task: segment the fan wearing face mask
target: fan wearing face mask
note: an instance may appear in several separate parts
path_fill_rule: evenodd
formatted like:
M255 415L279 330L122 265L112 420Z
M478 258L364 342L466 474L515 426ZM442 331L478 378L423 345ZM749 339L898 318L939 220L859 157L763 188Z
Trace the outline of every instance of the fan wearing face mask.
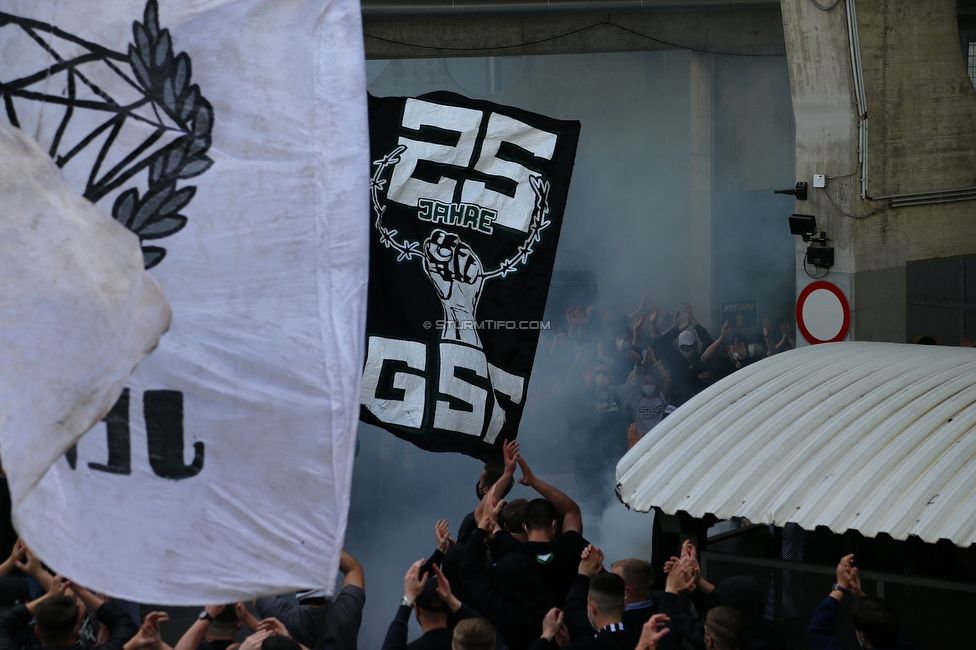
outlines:
M690 304L685 302L675 316L672 328L665 332L654 346L655 356L669 368L674 389L665 412L665 416L708 386L711 381L710 373L701 360L702 354L713 343L712 338L707 331L695 318Z
M672 383L670 375L664 365L659 362L655 356L652 348L646 348L641 364L637 364L631 377L621 389L621 394L633 412L634 422L628 427L628 449L661 421L668 406L672 390Z

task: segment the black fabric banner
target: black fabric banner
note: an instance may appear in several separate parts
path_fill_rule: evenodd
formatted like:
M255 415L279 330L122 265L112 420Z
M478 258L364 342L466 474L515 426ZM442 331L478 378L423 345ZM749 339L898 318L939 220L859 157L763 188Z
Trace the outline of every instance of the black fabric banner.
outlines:
M369 114L372 163L370 189L372 212L366 355L363 380L361 420L382 427L426 450L459 452L484 459L496 458L502 441L516 437L540 330L551 327L542 320L579 134L580 122L560 120L447 92L436 92L417 98L369 98Z

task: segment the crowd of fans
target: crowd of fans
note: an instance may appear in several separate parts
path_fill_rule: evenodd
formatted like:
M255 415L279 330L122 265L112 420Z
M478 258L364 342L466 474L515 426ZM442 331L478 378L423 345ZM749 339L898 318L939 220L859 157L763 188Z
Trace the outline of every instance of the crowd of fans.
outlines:
M582 510L569 496L535 476L515 441L505 444L502 465L487 464L476 485L480 503L463 521L455 540L445 519L435 522L433 554L412 564L405 574L403 597L392 618L381 650L585 650L643 650L691 648L695 650L784 650L784 637L764 616L766 597L753 578L738 575L714 586L701 575L696 549L688 540L659 568L640 558L620 558L607 564L603 552L584 539ZM159 627L170 618L158 610L141 615L139 606L102 596L50 572L19 539L0 566L0 650L96 650L355 650L366 599L364 568L345 551L339 561L344 585L332 601L321 591L299 592L294 599L276 596L243 603L207 605L172 647L164 641ZM853 616L859 642L863 648L912 648L900 633L896 614L882 599L864 597L852 555L837 566L837 583L809 622L808 639L817 650L846 647L835 637L839 603L847 594L857 598ZM538 498L504 501L520 470L519 482L537 492ZM410 616L415 616L423 634L408 643ZM658 569L667 576L663 592L651 588Z
M407 568L400 607L390 606L391 621L381 650L553 650L557 648L623 650L681 649L708 650L783 650L784 635L764 617L767 596L752 577L738 576L713 585L701 575L696 548L687 540L658 566L639 558L608 558L584 538L582 509L568 495L536 476L514 440L504 445L502 462L487 463L477 481L477 508L463 518L454 538L445 519L434 524L434 552ZM92 650L355 650L366 600L365 568L344 550L339 563L344 585L335 597L327 600L322 590L205 607L172 647L164 641L159 627L170 618L164 611L142 612L138 606L104 597L49 571L19 539L0 566L0 650L64 649ZM543 343L542 375L559 377L547 398L562 400L557 407L581 433L631 446L672 412L714 382L750 364L795 345L789 324L779 326L778 342L770 320L763 321L761 335L734 337L727 321L714 340L686 303L669 318L645 298L634 312L618 319L592 308L574 307L566 312L567 327ZM835 636L840 601L847 595L858 598L853 614L859 642L863 648L911 648L898 629L897 615L882 599L864 597L851 555L837 566L837 583L809 622L808 639L817 650L845 647ZM538 498L504 501L519 473L518 482L536 492ZM421 636L408 643L410 617L420 625ZM596 475L592 456L580 476ZM583 438L578 446L590 454L595 447Z
M769 318L762 320L760 328L733 329L727 320L714 338L699 322L690 303L683 303L672 316L645 296L629 314L618 314L593 306L576 306L566 309L564 323L550 322L550 329L542 332L532 375L532 387L523 417L523 428L534 426L544 429L561 428L574 432L566 470L574 473L578 492L594 496L595 506L605 506L612 499L616 465L620 458L657 424L711 384L751 364L796 346L790 323L774 326Z
M666 416L713 383L763 358L796 347L791 325L785 322L775 328L768 317L762 321L761 331L742 331L736 337L727 319L715 339L698 321L689 303L684 303L673 316L665 314L645 295L637 309L629 314L615 316L605 309L571 307L565 312L566 328L558 327L551 339L543 333L542 346L547 352L537 362L536 372L565 377L564 386L550 386L557 399L562 398L572 408L575 424L607 434L632 446Z

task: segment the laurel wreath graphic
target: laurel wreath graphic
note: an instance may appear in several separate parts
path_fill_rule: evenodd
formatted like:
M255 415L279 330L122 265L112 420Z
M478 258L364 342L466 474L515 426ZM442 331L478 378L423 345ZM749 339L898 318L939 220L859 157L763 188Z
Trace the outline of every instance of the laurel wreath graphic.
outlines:
M113 217L138 235L142 242L167 237L181 230L187 224L187 218L179 213L193 198L197 188L188 186L177 189L177 181L192 178L205 172L214 163L206 154L210 147L213 122L213 107L202 95L197 84L191 84L191 60L185 52L174 55L170 33L159 26L157 0L148 0L142 22L133 22L133 42L128 48L129 61L136 81L152 104L155 111L163 111L183 134L152 156L126 172L128 178L148 165L148 189L142 197L136 188L128 189L117 197L112 209ZM157 265L166 254L165 248L143 244L144 265L148 269ZM137 150L130 155L133 159L141 151ZM147 148L150 143L144 143L140 148Z
M387 248L397 252L397 263L423 257L420 241L398 240L398 230L387 228L382 222L386 207L382 201L381 193L385 190L388 180L385 176L387 170L400 162L400 154L407 149L405 145L399 145L390 152L372 163L375 169L370 181L371 204L375 215L374 227L378 230L380 242ZM514 255L501 262L497 268L483 273L484 278L504 277L526 263L534 252L535 245L541 241L541 232L550 226L548 196L550 189L550 183L537 174L529 178L531 188L536 196L529 229L523 242L517 249Z

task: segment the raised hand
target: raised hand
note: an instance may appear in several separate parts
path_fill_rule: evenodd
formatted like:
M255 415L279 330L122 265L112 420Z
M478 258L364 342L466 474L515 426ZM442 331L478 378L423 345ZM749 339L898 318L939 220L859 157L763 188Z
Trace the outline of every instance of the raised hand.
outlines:
M628 450L633 448L639 441L638 431L636 423L631 423L628 427L627 436Z
M15 560L14 564L20 571L29 576L35 577L44 570L43 566L39 559L34 555L22 540L17 540L20 547L20 553L19 558Z
M163 647L159 625L169 619L168 613L155 611L150 613L146 616L142 625L136 635L125 644L124 650L159 650Z
M848 589L850 584L851 576L854 570L853 563L854 554L849 554L843 557L842 557L836 569L836 574L837 582L843 589Z
M581 560L578 571L582 575L592 578L603 570L603 564L604 556L603 551L589 544L581 555Z
M664 624L671 619L664 614L655 614L643 625L640 638L634 650L656 650L660 639L670 631Z
M695 587L694 568L695 561L688 557L682 557L670 569L666 583L666 592L677 594L690 591Z
M565 315L567 322L571 325L577 324L576 317L576 313L574 308L571 306L566 309Z
M456 611L461 607L461 602L453 595L450 584L440 567L435 564L433 567L438 581L436 592L440 600L447 604L451 611Z
M492 492L489 490L486 494L479 509L481 511L478 520L478 527L486 532L489 539L493 538L494 532L496 527L498 514L504 505L504 500L498 499L496 503L493 499Z
M861 582L859 577L857 568L853 566L849 579L849 584L848 588L851 595L855 597L859 597L864 595L861 585Z
M437 520L435 527L435 538L437 542L437 548L441 553L445 553L456 541L451 537L449 530L449 523L447 519Z
M657 304L652 305L648 318L648 323L653 324L656 322L659 312Z
M522 472L522 476L518 481L519 483L528 487L533 487L537 480L531 469L523 457L518 456L517 461Z
M263 631L259 631L247 637L239 646L239 650L260 650L263 641L273 634L269 631L265 630Z
M404 580L404 597L412 604L423 590L429 575L426 571L421 579L420 574L420 568L423 564L425 560L421 559L411 565L406 574Z
M664 574L667 575L671 572L678 563L680 558L675 556L671 556L671 558L665 562L662 569Z
M644 352L644 356L642 361L642 365L656 365L657 360L652 348L648 347Z
M505 472L514 475L515 470L520 447L519 443L515 440L508 440L503 446L503 452L504 468Z
M595 309L594 305L589 305L586 309L582 316L580 316L578 311L578 319L579 324L584 325L588 323Z
M638 332L643 325L645 321L645 315L642 313L635 321L633 325L633 331Z
M721 328L720 339L724 339L731 335L732 329L729 323L728 318L723 324Z
M543 631L542 637L551 640L555 637L561 626L563 626L563 612L557 608L552 608L545 616L542 623Z
M280 635L292 638L286 627L278 618L270 617L261 620L258 624L258 631L267 631L274 635Z

